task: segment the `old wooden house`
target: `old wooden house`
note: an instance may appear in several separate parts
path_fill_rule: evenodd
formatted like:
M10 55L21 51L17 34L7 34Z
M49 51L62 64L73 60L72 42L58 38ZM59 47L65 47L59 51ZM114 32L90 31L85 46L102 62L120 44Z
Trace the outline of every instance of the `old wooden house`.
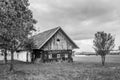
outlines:
M46 31L33 36L32 38L37 48L33 50L32 57L32 61L37 61L37 62L41 61L46 62L47 60L47 62L51 61L55 60L53 61L65 60L72 61L72 50L76 48L78 48L78 47L70 38L63 30L61 27L59 27L49 30Z

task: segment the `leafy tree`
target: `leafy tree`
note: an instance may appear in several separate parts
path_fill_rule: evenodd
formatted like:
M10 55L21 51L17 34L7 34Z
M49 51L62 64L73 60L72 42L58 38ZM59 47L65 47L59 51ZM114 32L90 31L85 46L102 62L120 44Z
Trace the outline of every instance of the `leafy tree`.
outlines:
M4 37L6 36L1 36L0 34L0 48L4 56L4 61L6 65L7 61L7 54L9 44L8 46L7 42L8 44L7 38Z
M3 55L4 53L4 61L6 65L7 62L7 51L6 47L7 47L4 40L0 37L0 48Z
M29 52L32 53L33 49L36 49L36 45L34 44L33 39L29 39L25 41L24 45L24 49L27 51L26 60L28 63L28 54Z
M98 55L100 55L102 60L102 64L104 67L105 61L105 56L110 53L110 52L114 47L114 43L115 39L113 37L110 33L108 34L104 32L97 32L95 35L95 39L93 41L94 45L94 49Z
M14 52L18 51L16 50L23 46L25 40L28 39L28 36L33 33L31 32L35 30L34 25L37 22L35 21L37 20L33 19L33 15L30 9L29 8L29 4L28 0L0 0L0 35L5 38L5 39L7 42L7 51L8 49L11 53L11 59L10 70L13 70L14 53Z

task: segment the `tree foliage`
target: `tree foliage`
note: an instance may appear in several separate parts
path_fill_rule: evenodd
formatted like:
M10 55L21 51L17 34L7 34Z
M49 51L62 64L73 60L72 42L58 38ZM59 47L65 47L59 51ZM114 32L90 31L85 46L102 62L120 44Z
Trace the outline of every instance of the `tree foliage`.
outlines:
M27 39L24 43L24 48L25 50L30 52L34 49L36 49L36 45L34 43L33 39Z
M93 42L94 44L94 50L95 50L97 54L101 56L103 61L102 61L103 66L104 64L106 53L107 54L111 53L110 52L114 47L114 42L115 40L113 36L109 33L108 34L104 32L98 32L95 34L95 38ZM103 59L104 59L104 60L103 60Z
M28 53L32 53L33 49L36 49L36 45L34 43L33 39L27 39L24 43L24 48L23 49L27 51L26 60L28 63ZM31 56L32 56L32 55L31 54Z
M35 21L37 20L33 19L33 15L31 10L29 8L29 4L28 0L0 0L0 36L1 36L3 40L0 40L7 45L7 49L10 51L12 56L11 57L12 59L11 60L13 61L13 53L19 48L23 45L25 40L29 38L27 37L33 33L31 32L35 30L34 25L37 22Z
M120 46L118 46L118 50L120 50Z

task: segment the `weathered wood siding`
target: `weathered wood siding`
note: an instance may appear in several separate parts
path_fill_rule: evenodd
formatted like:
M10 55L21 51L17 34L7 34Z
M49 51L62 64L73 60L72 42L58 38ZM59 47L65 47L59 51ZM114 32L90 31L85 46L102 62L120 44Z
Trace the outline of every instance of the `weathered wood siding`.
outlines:
M44 50L68 50L68 49L72 50L73 49L73 45L72 44L67 37L63 34L61 30L59 30L46 44L41 48ZM56 41L59 39L61 41Z

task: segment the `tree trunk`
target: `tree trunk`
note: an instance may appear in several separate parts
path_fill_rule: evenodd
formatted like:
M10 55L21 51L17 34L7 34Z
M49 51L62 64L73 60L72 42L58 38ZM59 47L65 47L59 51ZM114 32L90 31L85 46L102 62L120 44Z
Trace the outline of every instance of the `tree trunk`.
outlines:
M4 55L4 61L6 65L7 62L7 50L5 48Z
M33 53L31 51L30 54L31 63L33 63Z
M103 67L105 64L105 56L101 56L102 62Z
M28 62L28 52L27 50L26 58L26 62Z
M32 54L32 62L33 64L35 60L35 56L32 52L31 56Z
M14 61L14 51L11 51L11 60L10 67L10 71L13 71L14 69L13 63Z

